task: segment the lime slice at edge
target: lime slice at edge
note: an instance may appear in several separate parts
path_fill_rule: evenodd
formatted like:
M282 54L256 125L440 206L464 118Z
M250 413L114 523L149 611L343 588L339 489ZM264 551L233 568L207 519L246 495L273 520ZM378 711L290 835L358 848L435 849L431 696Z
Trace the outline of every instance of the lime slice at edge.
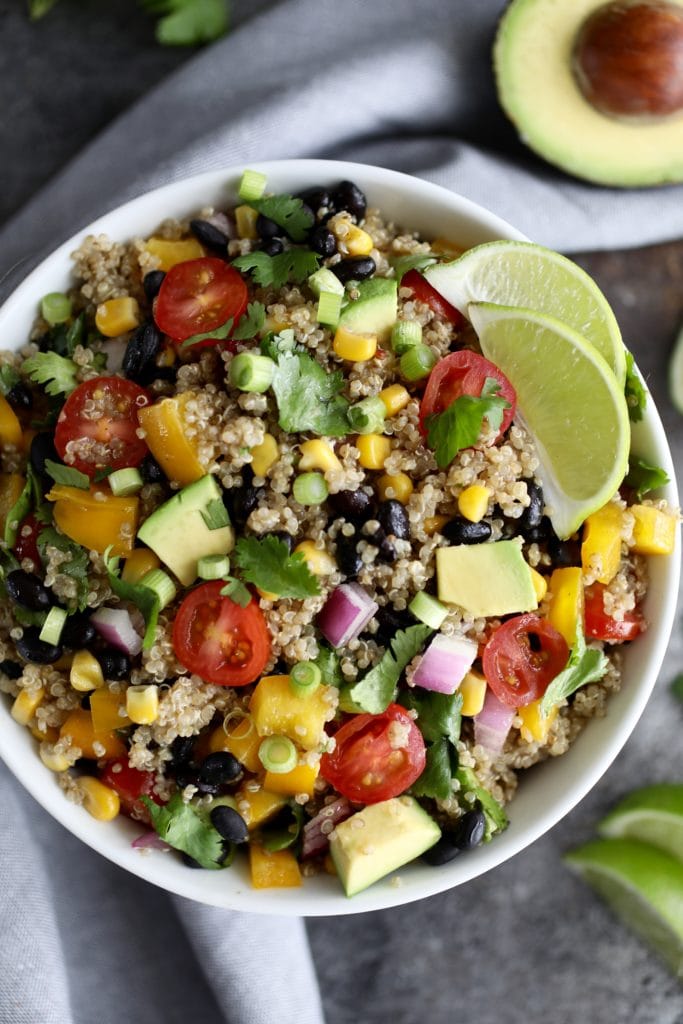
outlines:
M599 835L614 838L632 838L655 845L683 862L683 783L661 783L636 790L620 801L598 826Z
M683 326L679 331L669 363L669 389L671 400L674 406L679 413L683 414Z

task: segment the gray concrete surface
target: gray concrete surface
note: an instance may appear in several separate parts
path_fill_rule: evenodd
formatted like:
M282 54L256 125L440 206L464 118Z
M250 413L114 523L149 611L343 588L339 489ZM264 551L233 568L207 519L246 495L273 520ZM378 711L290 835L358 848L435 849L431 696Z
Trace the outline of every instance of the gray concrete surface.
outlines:
M592 835L595 823L615 799L633 787L656 780L683 778L683 709L669 694L668 683L683 665L680 620L656 692L634 736L594 792L552 832L506 865L458 890L395 911L312 922L309 928L329 1024L470 1024L673 1024L683 1021L683 992L652 954L614 920L606 909L561 864L562 853ZM152 25L131 0L63 0L42 23L29 25L20 0L0 0L0 152L2 156L0 223L108 121L186 57L187 51L162 50L154 43ZM668 403L664 368L676 328L683 319L683 242L636 252L586 256L580 260L597 278L616 307L627 340L649 378L674 445L677 464L683 467L683 421ZM122 153L121 159L135 160L135 153Z

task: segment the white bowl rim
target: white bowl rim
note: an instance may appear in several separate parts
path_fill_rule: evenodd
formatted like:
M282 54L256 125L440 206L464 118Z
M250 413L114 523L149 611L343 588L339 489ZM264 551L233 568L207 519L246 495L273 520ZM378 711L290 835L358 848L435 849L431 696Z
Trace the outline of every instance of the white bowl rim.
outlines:
M522 830L511 828L488 844L446 866L421 872L418 881L413 880L414 866L401 869L400 885L392 885L391 876L348 901L332 878L305 879L301 889L253 890L241 875L234 885L222 886L221 880L237 878L234 868L223 872L194 872L157 850L145 857L129 846L139 827L120 819L106 825L91 818L84 809L71 804L37 756L35 746L21 745L28 732L4 713L0 714L0 752L11 772L45 810L85 844L119 866L169 892L213 906L256 913L295 916L334 916L389 908L432 896L475 878L510 859L544 834L574 808L604 774L635 728L655 684L674 621L680 574L680 542L660 574L664 578L656 600L662 613L643 636L653 650L643 666L641 680L617 717L613 712L610 742L572 779L572 787ZM203 195L214 194L240 179L243 165L203 173L153 189L109 211L78 231L43 260L14 291L0 308L0 327L25 303L34 303L46 290L39 283L60 267L87 234L108 233L116 239L115 220L143 215L148 204L168 206L167 216L179 216L201 207ZM496 238L526 240L524 234L468 199L430 182L388 169L343 161L298 159L250 163L250 167L276 179L302 178L310 184L324 180L356 179L366 190L394 188L408 197L440 205ZM656 449L658 461L667 471L671 481L664 493L672 505L678 506L674 466L660 417L650 396L644 419L645 442ZM545 762L539 770L547 772L571 754L571 750L553 763ZM593 729L610 720L609 708L606 718L591 720ZM590 733L591 727L579 736L572 750ZM406 217L405 228L421 230ZM610 697L610 709L623 692ZM514 800L510 816L514 824Z

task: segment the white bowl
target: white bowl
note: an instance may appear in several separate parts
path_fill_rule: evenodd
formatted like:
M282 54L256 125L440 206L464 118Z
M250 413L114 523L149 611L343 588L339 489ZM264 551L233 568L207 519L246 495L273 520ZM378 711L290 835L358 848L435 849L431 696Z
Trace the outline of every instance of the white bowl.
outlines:
M673 623L678 588L680 554L650 561L651 584L643 610L651 626L625 653L622 690L610 698L606 718L592 720L567 753L523 775L518 792L509 809L511 826L492 842L438 869L419 862L400 870L400 887L388 878L348 901L336 879L325 874L306 880L300 889L252 890L244 862L220 872L190 870L174 855L157 851L143 855L130 846L141 827L123 817L106 824L96 821L82 808L67 802L53 775L39 760L35 739L12 720L5 705L0 711L0 750L6 763L22 784L51 815L87 845L134 874L169 891L212 905L244 911L309 916L355 913L399 905L444 891L485 873L527 847L565 816L593 787L622 748L642 714L657 677ZM466 199L443 188L403 174L374 167L334 161L294 160L259 164L273 190L295 192L314 184L353 179L367 192L370 203L407 230L418 230L425 238L449 237L465 247L499 238L520 239L524 236L500 219ZM70 256L86 234L103 232L118 240L150 234L163 218L188 216L206 204L221 207L234 200L242 167L197 176L150 192L101 217L67 241L35 269L0 309L0 335L4 345L20 346L28 336L40 296L67 288L71 267ZM643 421L634 427L635 451L665 468L672 482L664 492L673 505L678 504L672 459L659 416L650 399Z

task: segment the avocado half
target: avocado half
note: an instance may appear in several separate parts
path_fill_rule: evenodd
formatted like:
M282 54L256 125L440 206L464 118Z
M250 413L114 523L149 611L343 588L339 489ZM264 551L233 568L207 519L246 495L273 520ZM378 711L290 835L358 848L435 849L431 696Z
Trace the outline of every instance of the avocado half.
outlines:
M578 34L586 19L605 5L605 0L512 0L500 22L493 53L498 96L504 110L516 127L523 142L549 162L578 177L600 184L625 187L635 187L683 181L683 115L657 121L622 121L600 112L584 98L572 70L573 51ZM683 0L668 0L682 8Z

